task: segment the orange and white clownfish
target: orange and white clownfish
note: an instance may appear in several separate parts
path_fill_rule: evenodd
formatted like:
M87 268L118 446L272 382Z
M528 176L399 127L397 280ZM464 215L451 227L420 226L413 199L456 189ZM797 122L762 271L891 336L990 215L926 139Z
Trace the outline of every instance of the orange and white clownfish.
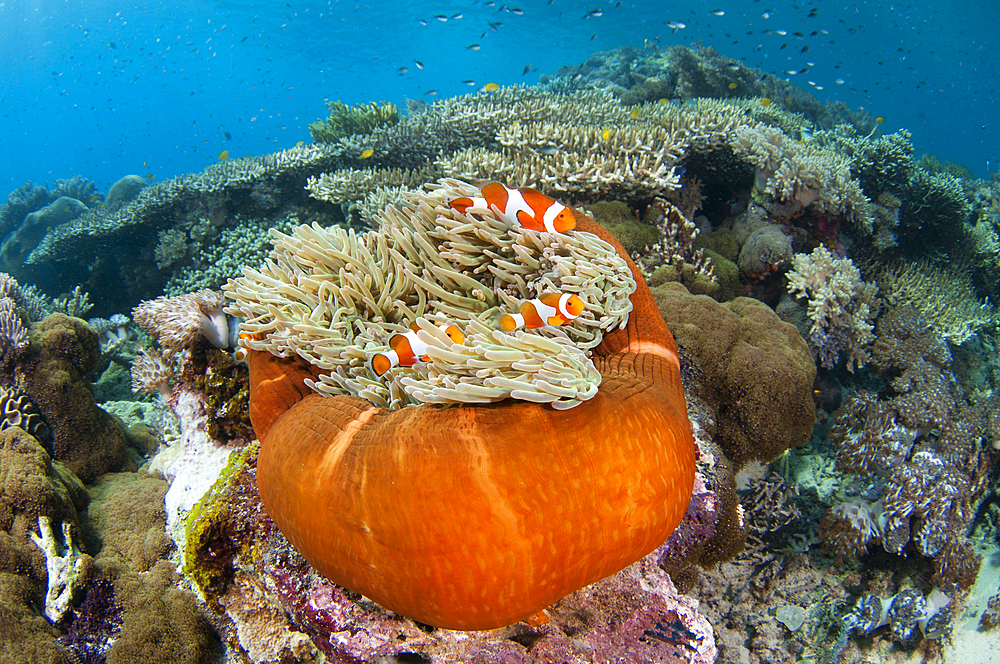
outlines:
M463 213L470 207L478 207L490 209L494 206L510 218L515 219L523 228L541 232L560 233L575 229L576 222L571 209L534 189L526 187L512 189L499 182L494 182L481 187L482 197L461 197L450 202L450 206L457 211Z
M576 318L583 312L585 305L579 297L573 294L552 292L546 293L535 299L522 302L519 308L519 313L513 314L501 314L498 321L498 325L503 332L509 332L521 326L532 329L548 325L556 326L564 324Z
M245 332L240 332L238 335L238 341L235 349L233 352L234 359L238 362L242 362L246 361L247 354L248 350L243 341L259 340L260 335L256 335Z
M418 338L417 333L418 327L415 323L408 332L392 334L389 340L390 350L382 353L376 353L371 360L371 368L376 375L381 376L394 366L411 367L418 361L428 361L427 344ZM455 325L440 324L436 327L441 330L456 344L464 344L464 333Z

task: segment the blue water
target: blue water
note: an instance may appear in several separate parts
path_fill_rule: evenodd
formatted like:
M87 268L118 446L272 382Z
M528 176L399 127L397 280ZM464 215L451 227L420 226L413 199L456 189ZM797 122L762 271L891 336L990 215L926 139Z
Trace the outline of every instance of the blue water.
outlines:
M993 0L918 2L875 0L860 3L711 0L620 2L615 0L479 2L351 2L308 0L254 2L177 0L170 3L49 0L0 0L0 197L29 179L37 183L80 174L102 187L131 172L159 180L206 167L225 149L233 156L270 153L309 139L307 124L326 115L325 99L354 103L371 100L434 99L468 92L486 83L531 83L565 65L581 64L592 52L626 45L703 43L726 55L788 78L823 99L840 100L885 118L884 130L911 129L917 150L965 164L980 176L996 171L1000 156L998 76L1000 20Z

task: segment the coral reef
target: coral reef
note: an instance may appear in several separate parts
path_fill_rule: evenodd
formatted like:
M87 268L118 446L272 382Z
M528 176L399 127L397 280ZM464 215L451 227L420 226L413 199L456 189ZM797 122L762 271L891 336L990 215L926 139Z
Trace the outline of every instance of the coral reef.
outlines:
M308 128L311 136L316 143L332 143L343 137L361 134L370 134L376 127L396 125L400 119L399 109L390 102L378 103L374 102L364 103L351 107L339 101L331 101L326 103L330 114L328 118L310 124Z
M692 296L682 285L669 283L655 289L659 309L678 342L701 373L699 394L712 410L716 429L712 437L737 469L751 459L770 461L788 449L804 444L811 434L815 418L812 391L816 368L808 349L794 327L780 321L768 306L748 298L738 298L723 305L706 296Z
M108 471L124 469L132 463L124 450L128 443L127 433L121 423L96 405L87 377L100 359L99 335L83 321L60 314L52 314L30 328L28 345L18 366L22 389L36 406L51 429L53 458L63 461L83 481L89 481Z
M812 325L807 338L822 366L829 368L836 366L842 354L846 354L848 371L852 371L865 365L869 358L869 347L873 340L873 322L881 306L877 299L878 287L863 281L860 272L849 258L835 258L826 247L819 246L810 254L797 254L793 259L793 268L788 274L788 293L807 300L807 312Z

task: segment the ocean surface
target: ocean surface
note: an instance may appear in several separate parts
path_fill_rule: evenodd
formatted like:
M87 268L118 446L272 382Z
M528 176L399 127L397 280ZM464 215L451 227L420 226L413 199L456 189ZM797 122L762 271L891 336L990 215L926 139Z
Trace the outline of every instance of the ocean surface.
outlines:
M0 0L0 195L30 180L38 184L79 174L103 189L127 173L157 181L207 167L226 149L232 157L272 153L309 139L308 124L327 115L324 100L345 102L427 100L466 93L487 84L534 83L565 65L579 65L593 52L617 48L704 44L748 65L787 78L823 100L839 100L885 119L882 130L910 129L917 152L964 164L981 178L997 170L1000 160L999 19L993 0L939 1L797 2L718 0L623 2L619 0L479 2L200 1L152 2Z

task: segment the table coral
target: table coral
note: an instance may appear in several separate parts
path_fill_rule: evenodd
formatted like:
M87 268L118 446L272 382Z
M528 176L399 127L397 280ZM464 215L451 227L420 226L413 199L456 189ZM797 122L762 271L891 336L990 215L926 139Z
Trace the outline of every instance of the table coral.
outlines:
M400 211L386 210L387 237L348 238L350 249L340 249L315 228L300 228L301 242L279 236L267 274L246 269L246 279L226 287L247 319L244 329L263 338L251 342L251 419L262 443L257 482L268 511L300 552L324 574L398 612L431 624L463 629L483 629L517 622L580 587L617 571L657 547L680 520L690 495L694 458L673 342L634 266L610 236L581 214L575 234L541 234L542 243L483 209L474 218L445 207L467 185L444 183ZM545 383L573 373L579 346L594 347L592 362L601 387L580 395L560 392L573 408L561 411L533 401L556 393L533 378L497 381L497 385L518 384L523 400L388 410L351 395L326 398L308 392L320 384L351 388L338 337L356 327L349 319L332 334L323 327L302 324L305 312L291 278L297 264L312 268L323 255L311 246L327 246L328 260L347 261L340 254L391 240L397 253L405 252L416 265L401 272L412 284L396 297L414 317L433 304L465 327L466 344L431 346L429 374L434 401L464 400L460 381L479 355L488 371L467 375L486 380L515 359L514 369L530 374L537 361L550 365ZM577 324L508 339L491 330L483 313L517 286L516 273L579 291L590 304ZM383 272L350 282L371 321L388 318L392 310ZM301 342L316 329L329 337L333 352ZM511 247L509 257L487 271L494 247ZM468 390L477 401L500 401L507 393ZM349 294L344 286L330 284L327 297ZM312 370L298 359L278 359L272 352L313 360ZM275 302L273 283L281 280L283 304ZM327 304L319 301L309 310L326 317ZM420 387L402 377L400 383L417 395ZM628 309L635 308L625 329L619 328ZM510 350L492 353L497 343L510 343ZM295 276L299 289L314 285ZM533 347L535 361L521 361ZM561 567L567 555L575 564Z

